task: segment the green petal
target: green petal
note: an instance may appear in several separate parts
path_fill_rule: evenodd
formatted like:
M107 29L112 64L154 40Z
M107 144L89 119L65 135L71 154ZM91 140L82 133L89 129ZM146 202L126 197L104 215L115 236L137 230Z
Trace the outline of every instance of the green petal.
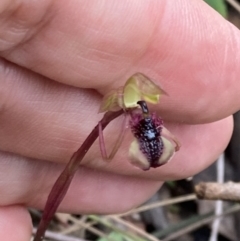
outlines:
M123 92L123 101L125 108L132 108L137 106L138 101L143 99L148 102L155 104L159 102L159 99L161 95L166 95L167 93L162 89L146 76L140 73L136 73L128 79L124 87Z
M116 111L122 108L133 108L138 107L137 102L141 100L145 100L147 102L154 104L158 103L161 95L167 95L167 93L162 89L146 76L140 73L136 73L128 79L124 86L117 89L111 91L103 97L103 100L100 107L99 112Z
M108 111L117 111L123 108L122 97L123 88L121 87L116 90L113 90L108 93L104 96L101 104L99 109L99 113L105 112Z
M126 83L124 87L123 94L123 101L125 108L131 108L139 106L137 104L137 103L140 99L141 101L141 95L137 84L135 79L132 77L130 77Z

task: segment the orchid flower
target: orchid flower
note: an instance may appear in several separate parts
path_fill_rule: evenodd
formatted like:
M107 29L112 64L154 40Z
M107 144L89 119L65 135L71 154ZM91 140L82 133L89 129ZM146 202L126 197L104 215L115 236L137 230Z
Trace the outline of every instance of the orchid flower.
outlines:
M140 73L136 73L128 79L124 86L112 91L104 96L102 103L100 107L100 112L106 112L100 122L94 128L76 152L71 157L65 168L57 179L51 190L46 203L43 213L34 241L39 241L43 240L46 229L56 211L67 192L75 173L78 169L80 163L94 142L99 136L100 147L101 153L104 160L108 161L112 159L121 145L126 130L127 122L133 134L133 141L129 148L129 159L132 164L146 171L151 167L155 168L168 162L175 152L179 150L180 145L176 138L163 126L163 120L155 113L150 113L148 108L147 103L157 104L161 95L167 94L164 91L147 77ZM110 155L108 157L104 143L103 130L109 123L124 113L124 120L122 126L120 135Z
M120 135L110 155L107 157L102 130L101 123L99 123L99 139L101 152L104 160L108 161L112 159L116 153L123 139L126 128L126 122L128 122L134 137L134 139L129 148L129 159L132 164L144 170L149 170L151 167L155 168L167 163L171 159L175 152L179 150L180 144L174 135L171 134L163 125L163 120L154 113L150 114L147 103L157 104L161 95L166 95L167 93L144 75L140 73L136 73L128 79L124 86L108 93L104 97L100 108L100 112L124 110L125 117Z

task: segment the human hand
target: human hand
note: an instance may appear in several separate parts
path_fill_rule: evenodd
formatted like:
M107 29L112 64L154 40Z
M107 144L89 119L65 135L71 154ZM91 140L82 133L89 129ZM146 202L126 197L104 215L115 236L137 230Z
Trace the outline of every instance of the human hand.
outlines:
M232 130L232 118L228 116L239 109L240 103L238 77L240 73L239 62L240 32L201 1L140 1L106 3L102 1L25 1L16 2L5 0L0 3L0 47L1 53L0 92L0 181L0 206L0 221L4 223L0 231L0 235L5 240L27 240L31 232L31 221L24 206L43 207L53 184L72 154L81 144L101 117L97 114L102 95L112 89L123 85L127 78L135 72L141 72L153 79L167 91L170 96L162 98L157 110L166 122L166 126L180 140L182 147L170 163L160 168L144 172L132 166L127 159L127 153L132 134L128 135L113 161L109 164L103 163L97 142L84 160L75 177L66 197L60 207L61 211L80 213L88 212L107 213L121 212L140 204L151 196L165 180L185 178L193 175L211 164L225 148L230 138ZM111 146L120 128L120 119L104 132L107 147ZM14 234L11 227L15 228Z

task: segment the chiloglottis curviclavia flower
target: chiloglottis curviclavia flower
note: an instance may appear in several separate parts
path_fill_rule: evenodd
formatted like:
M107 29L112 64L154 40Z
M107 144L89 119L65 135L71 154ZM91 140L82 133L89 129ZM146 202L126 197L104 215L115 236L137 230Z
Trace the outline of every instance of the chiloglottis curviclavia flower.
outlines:
M133 136L133 141L130 145L129 150L129 158L131 163L143 170L147 170L152 167L155 168L168 162L174 154L181 147L176 138L164 127L162 119L155 113L150 113L147 103L157 104L161 95L167 94L157 85L146 76L140 73L136 73L127 80L124 86L112 91L104 96L102 103L100 107L100 112L106 112L103 116L99 123L95 126L81 145L72 155L69 161L55 182L48 196L42 217L37 231L35 236L34 241L42 241L47 227L67 192L76 171L79 170L79 165L97 138L99 137L100 149L104 160L110 160L113 158L121 144L127 125L130 126ZM106 152L103 135L103 131L109 123L124 113L124 119L120 134L109 157Z
M146 76L140 73L136 73L128 79L124 86L110 92L104 96L103 101L100 107L100 112L124 110L125 120L119 137L111 154L107 157L101 126L99 123L99 139L101 152L104 160L110 160L113 158L119 147L123 138L125 131L127 122L131 129L134 139L131 144L129 150L129 159L132 164L144 170L149 170L151 167L154 168L158 167L167 163L180 148L180 144L174 135L164 127L162 119L155 113L150 113L146 103L157 104L161 95L166 95L166 92Z

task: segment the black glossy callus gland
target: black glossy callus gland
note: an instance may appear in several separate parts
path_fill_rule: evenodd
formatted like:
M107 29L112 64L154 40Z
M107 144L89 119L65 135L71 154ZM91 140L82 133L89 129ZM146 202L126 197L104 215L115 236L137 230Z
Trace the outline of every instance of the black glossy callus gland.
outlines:
M139 104L142 110L142 114L138 113L134 113L132 116L130 123L131 129L133 134L137 140L138 142L140 151L142 152L148 161L150 165L150 167L157 167L161 165L159 161L161 156L163 153L164 145L161 136L161 134L163 123L162 119L158 117L154 114L149 114L148 106L147 105L145 101L138 101L137 103Z
M161 137L161 129L163 129L159 126L156 126L155 119L150 116L148 117L142 118L139 122L134 125L131 126L132 131L135 137L138 141L140 150L146 157L149 162L151 167L158 167L159 165L159 160L163 152L163 148L164 146Z

